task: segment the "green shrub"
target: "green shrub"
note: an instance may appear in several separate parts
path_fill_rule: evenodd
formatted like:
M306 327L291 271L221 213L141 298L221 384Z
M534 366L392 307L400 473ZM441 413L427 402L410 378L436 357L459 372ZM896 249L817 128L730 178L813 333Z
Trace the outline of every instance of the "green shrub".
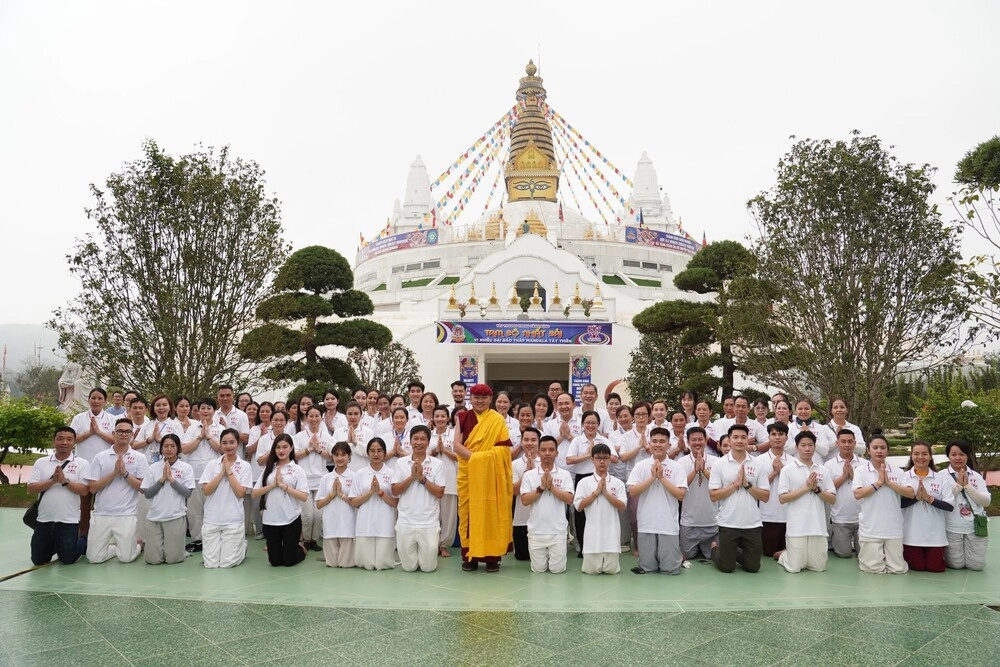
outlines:
M977 468L983 471L1000 469L1000 390L972 393L955 385L941 389L930 389L914 426L914 434L916 438L928 441L935 445L946 445L950 440L961 439L966 440L973 446L977 460ZM961 403L970 399L977 407L963 408Z

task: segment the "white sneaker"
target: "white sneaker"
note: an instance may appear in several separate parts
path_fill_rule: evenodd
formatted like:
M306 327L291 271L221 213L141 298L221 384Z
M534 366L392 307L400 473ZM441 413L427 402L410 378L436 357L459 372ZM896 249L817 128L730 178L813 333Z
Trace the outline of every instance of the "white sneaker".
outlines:
M686 569L690 569L692 566L690 561L686 560L685 559L682 563L682 568Z

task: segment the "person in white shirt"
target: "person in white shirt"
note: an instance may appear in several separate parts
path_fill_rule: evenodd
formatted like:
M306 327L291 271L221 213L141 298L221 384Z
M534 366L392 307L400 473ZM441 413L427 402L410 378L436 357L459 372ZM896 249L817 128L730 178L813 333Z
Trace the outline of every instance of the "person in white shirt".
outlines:
M386 449L384 441L378 436L368 442L367 451L369 465L356 473L356 480L349 497L352 505L357 509L355 548L355 562L357 566L369 570L393 569L395 565L394 556L395 546L395 509L398 501L391 493L393 473L385 463Z
M954 511L953 481L946 473L934 471L930 443L918 440L912 444L908 472L903 482L915 490L915 498L901 500L903 511L903 556L910 570L940 573L946 571L945 550L948 544L946 526L947 517Z
M93 388L88 397L89 409L76 415L69 426L76 432L76 455L88 462L93 461L99 452L109 449L115 440L112 433L117 416L105 411L106 393L103 388ZM88 535L93 498L88 491L79 498L81 514L79 522L79 534L84 537Z
M651 406L648 402L638 401L631 408L634 421L634 425L630 433L626 433L623 437L622 453L619 458L627 463L627 473L630 474L635 465L651 456L647 435L649 422L651 415ZM633 556L638 557L637 513L638 509L638 498L630 495L627 500L627 506L629 514L629 530Z
M679 544L679 503L684 500L687 488L687 480L683 468L667 456L670 434L665 428L654 428L649 435L652 457L637 464L630 474L627 485L628 494L639 498L638 513L638 541L639 557L637 566L632 569L632 573L660 572L664 574L675 575L680 573L683 560Z
M591 454L594 446L598 444L607 444L607 439L599 433L601 418L599 414L592 410L587 410L579 417L583 433L573 438L566 455L566 463L574 471L576 484L586 477L593 475L595 469ZM586 521L586 513L578 511L574 513L575 535L578 543L582 545L585 537ZM612 463L618 463L617 456L612 453Z
M505 391L498 391L494 398L494 409L504 418L507 423L508 429L513 441L515 433L520 433L520 424L517 416L511 414L512 403L509 393ZM512 452L512 457L516 458L519 453L516 449L518 445L517 441Z
M538 573L550 572L557 574L566 571L567 551L566 532L568 528L567 507L574 501L573 482L570 473L555 466L557 451L557 440L552 436L547 435L540 438L539 447L539 465L525 471L521 480L520 501L529 508L528 531L528 544L532 571Z
M32 535L30 548L32 561L35 566L48 563L57 555L60 562L67 565L75 563L83 553L84 540L79 534L81 507L81 498L89 496L89 489L86 481L89 465L87 461L73 452L77 437L76 431L70 427L63 426L56 429L53 439L53 453L35 461L27 486L28 493L40 494L37 522Z
M592 446L591 453L595 472L577 483L574 498L575 511L587 513L589 527L582 545L582 571L586 574L616 574L620 572L619 511L626 507L626 487L622 482L609 474L608 469L612 458L610 448L605 444L599 443Z
M567 393L561 393L556 402L556 411L546 424L542 434L554 436L558 443L558 451L556 466L575 474L575 466L569 465L566 459L573 439L582 434L582 425L579 419L573 416L574 402L573 397Z
M688 424L686 428L689 432L691 428L699 427L704 431L707 439L707 453L718 457L720 453L718 444L721 434L717 433L711 422L712 409L711 404L704 400L699 400L695 406L695 420Z
M142 450L150 465L161 459L160 444L162 437L168 434L174 434L179 437L183 435L184 429L181 423L171 417L174 408L172 399L163 393L154 397L151 402L152 417L146 421L138 433L133 443L133 449Z
M836 437L832 431L813 417L814 404L809 398L798 399L795 405L795 417L789 425L789 439L787 445L790 451L793 447L794 439L798 432L811 431L816 435L816 455L824 461L836 454Z
M264 400L257 408L257 423L251 427L246 448L246 460L250 463L253 482L256 484L262 471L261 457L258 452L261 438L271 432L271 422L274 412L273 404ZM250 497L250 521L253 526L254 540L264 540L262 517L259 506L260 498ZM266 455L262 458L266 462Z
M187 463L178 459L182 441L177 433L166 433L160 437L159 446L160 460L150 465L149 474L142 480L141 489L149 503L144 534L144 561L150 565L179 563L185 559L186 501L196 485L192 467Z
M767 471L770 492L767 501L760 502L760 512L762 523L761 535L763 555L777 558L779 553L786 549L786 524L787 507L779 501L778 482L781 469L795 459L787 454L787 427L781 423L774 423L768 426L768 439L769 449L757 457L757 463Z
M608 442L613 454L613 460L618 461L610 467L610 473L625 484L631 471L637 445L633 428L634 424L630 405L617 405L614 397L618 394L612 394L608 400L609 408L616 403L613 414L615 425L608 437ZM620 515L622 552L628 552L631 548L630 511L627 506ZM629 456L623 460L621 456Z
M802 432L796 435L796 447L798 458L783 466L780 472L777 491L781 503L787 505L787 516L786 549L777 555L779 564L789 573L796 573L804 569L820 572L825 570L828 556L827 542L828 534L825 505L833 504L836 497L835 490L829 471L813 459L816 437L812 432Z
M350 448L349 466L353 472L363 468L367 465L366 445L373 435L372 430L365 425L361 405L353 401L345 405L345 423L332 434L334 442L346 442Z
M544 434L546 425L554 413L554 408L555 404L547 394L538 393L532 398L531 403L533 410L533 420L532 425Z
M223 384L218 387L217 398L219 407L214 417L216 422L225 428L235 429L239 435L241 451L249 439L250 424L246 413L234 405L234 391L231 385Z
M699 425L687 430L688 443L691 452L677 461L686 473L687 490L681 509L679 535L679 545L684 559L694 559L700 551L704 558L712 559L713 545L718 542L717 505L710 497L709 486L713 467L719 458L707 452L708 442L706 432Z
M433 422L433 411L439 404L436 394L432 392L424 392L420 400L420 412L416 415L411 415L408 421L406 429L407 435L413 426L422 425L430 427Z
M468 401L467 394L467 386L464 381L458 380L451 383L450 388L454 406L457 408L471 409L471 405Z
M294 436L297 463L306 473L310 497L304 503L302 509L303 538L306 548L313 551L322 551L322 547L317 542L322 539L322 515L315 508L315 498L321 478L327 474L327 461L332 461L332 448L334 441L322 422L322 412L318 406L310 406L306 412L306 419L302 429Z
M836 498L830 510L831 545L836 556L842 558L850 558L852 554L860 552L859 525L860 502L854 497L853 484L854 475L857 468L867 463L855 454L856 443L854 433L847 429L839 431L837 442L838 454L824 464L836 490Z
M391 417L388 423L383 422L376 434L388 444L389 449L387 453L386 462L391 464L393 458L398 460L407 456L412 453L409 441L409 429L411 414L406 408L398 407L392 410Z
M323 398L323 423L331 436L338 430L346 429L347 423L346 417L344 413L337 411L340 404L340 394L334 388L329 388L324 391Z
M125 564L138 558L140 550L137 540L137 510L140 486L148 473L148 463L145 456L130 447L135 430L130 419L118 419L113 430L115 442L112 448L99 453L91 464L84 478L88 481L91 494L96 496L87 548L87 558L92 563L101 563L115 557Z
M890 465L886 460L889 448L888 442L880 431L874 431L866 444L870 462L855 469L853 487L855 498L861 502L859 517L859 533L860 549L858 556L859 569L864 572L901 574L907 572L908 566L903 557L903 518L900 498L915 498L915 491L904 483L904 472Z
M323 542L324 560L327 567L354 568L356 509L350 504L350 496L356 481L356 474L350 467L352 447L344 441L338 441L332 448L334 470L322 477L317 494L316 507L323 512Z
M765 427L754 419L749 418L750 406L749 399L745 396L734 397L732 406L733 412L733 417L726 416L714 422L712 426L717 434L728 433L729 427L735 424L746 425L749 434L748 451L755 456L768 450L768 435Z
M739 552L739 563L746 572L754 573L759 571L762 552L761 529L762 523L758 502L767 502L770 495L768 479L769 466L761 465L759 461L748 456L749 428L744 424L733 424L727 435L732 450L715 463L709 483L710 499L719 504L719 543L713 551L713 559L720 572L732 573L735 569Z
M614 426L614 423L607 410L596 406L599 392L596 385L589 383L583 386L580 391L580 397L581 405L576 407L573 412L574 417L582 417L583 414L589 411L593 411L598 414L600 421L598 428L598 433L606 438Z
M411 380L407 386L407 395L409 399L409 403L406 407L409 418L418 417L421 413L421 399L425 389L425 385L421 382L417 380Z
M521 448L520 441L525 429L533 427L534 421L534 410L530 404L518 402L514 406L514 414L516 417L513 422L513 427L508 420L508 430L513 446L511 450L512 460L514 460L521 455ZM536 428L541 434L542 428Z
M454 433L451 424L451 414L447 406L439 406L434 410L433 428L431 434L430 453L441 460L445 476L445 491L440 501L440 524L441 532L438 556L446 558L452 556L448 548L454 544L457 529L458 507L457 485L458 457L454 451L453 440Z
M240 564L246 555L245 512L243 498L252 489L252 477L249 464L237 456L241 433L235 429L227 428L222 431L220 439L222 456L208 464L199 481L205 494L204 521L202 532L204 567L209 568L229 568Z
M982 476L975 469L975 459L971 445L963 440L952 440L947 446L945 451L950 463L945 473L951 477L954 485L952 489L955 505L953 512L947 517L946 528L948 544L945 555L947 566L953 569L983 570L986 565L989 539L983 526L977 530L976 522L986 523L985 507L991 503L991 495Z
M385 397L377 390L372 390L368 392L364 401L359 401L359 404L364 408L361 420L362 425L373 433L378 422L381 418L378 411L378 402L381 397ZM356 455L352 452L352 462ZM388 404L388 399L386 398L386 404Z
M860 427L847 421L848 412L848 408L845 400L839 397L834 397L830 404L830 418L826 425L835 437L844 429L850 430L854 436L855 446L855 453L859 457L865 453L865 441L862 433ZM833 451L831 450L829 457L833 457Z
M303 561L307 550L301 542L302 530L302 505L310 500L309 487L305 471L296 464L294 444L292 437L286 434L280 434L275 438L268 455L264 468L251 493L256 498L260 498L264 534L269 562L272 567L291 567Z
M530 549L528 539L528 523L530 516L530 508L521 501L520 496L522 479L526 471L536 468L539 464L537 450L541 432L530 426L521 434L522 452L512 463L513 492L514 498L513 521L513 543L515 560L530 560Z
M204 398L198 403L197 410L198 423L188 430L182 443L182 459L191 465L194 472L195 479L199 480L210 462L217 459L222 453L220 438L223 428L214 418L216 407L214 399ZM186 550L193 553L199 552L203 549L202 535L205 495L199 482L188 500L187 507L187 521L191 542L186 545Z
M439 499L444 495L445 476L442 462L427 453L431 432L427 426L417 425L409 431L412 454L397 461L391 492L397 499L396 546L402 570L409 572L420 570L428 573L436 570L440 535Z

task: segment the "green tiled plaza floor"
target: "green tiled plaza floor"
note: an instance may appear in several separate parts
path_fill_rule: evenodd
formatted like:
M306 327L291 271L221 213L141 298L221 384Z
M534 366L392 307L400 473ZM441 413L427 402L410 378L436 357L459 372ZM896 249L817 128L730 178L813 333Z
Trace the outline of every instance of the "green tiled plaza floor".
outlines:
M304 564L288 569L269 568L260 542L251 541L247 561L233 570L205 571L199 554L178 565L152 567L140 562L48 566L0 582L0 664L91 665L239 665L278 661L306 665L350 660L354 665L437 664L507 665L568 664L800 664L951 665L1000 664L1000 614L982 605L1000 603L1000 579L992 571L882 576L860 574L854 560L830 559L828 572L789 575L769 560L758 574L720 574L711 565L697 563L677 577L630 574L634 559L624 554L620 576L587 577L578 572L578 560L570 558L570 573L538 576L508 556L499 574L460 572L458 558L442 559L434 574L327 569L311 555ZM0 510L0 577L29 568L28 531L20 522L20 510ZM1000 564L995 541L990 554L993 569Z

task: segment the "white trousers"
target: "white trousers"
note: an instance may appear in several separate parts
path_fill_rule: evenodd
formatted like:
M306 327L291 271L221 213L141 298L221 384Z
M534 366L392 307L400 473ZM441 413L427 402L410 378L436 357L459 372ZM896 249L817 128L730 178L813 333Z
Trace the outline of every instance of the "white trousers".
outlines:
M450 548L454 542L457 527L458 505L458 496L454 494L446 494L440 500L440 546L446 548Z
M859 569L864 572L880 574L888 573L893 574L900 574L908 572L908 566L903 557L903 544L902 539L892 539L878 540L861 537L860 542L860 550L858 555Z
M973 534L962 534L950 532L946 532L948 543L945 552L946 563L949 568L958 569L982 570L986 567L989 537L979 537Z
M310 491L309 496L302 505L302 537L305 542L318 542L323 539L322 530L322 511L316 509L316 491Z
M620 552L616 552L583 554L582 573L594 575L598 574L617 574L621 571L619 562Z
M820 572L825 571L828 555L828 536L810 536L790 537L786 536L786 550L780 555L778 562L785 570L791 573L797 573L804 569Z
M367 537L355 536L355 566L370 570L394 569L394 565L395 537Z
M240 564L245 558L247 543L245 533L245 523L241 520L238 524L220 524L204 523L202 529L203 551L203 560L205 568L229 568Z
M92 514L87 546L87 559L92 563L101 563L115 557L125 564L131 562L139 556L140 550L136 537L137 529L137 519L135 515L119 516L96 515Z
M323 550L325 562L328 567L351 568L355 566L355 543L354 538L323 538Z
M419 569L424 572L431 572L436 570L438 562L438 552L440 531L439 527L409 527L396 523L396 547L402 570L412 572Z
M565 572L567 563L567 542L565 534L534 534L529 531L528 536L529 554L532 572L543 573L547 571L558 574Z

